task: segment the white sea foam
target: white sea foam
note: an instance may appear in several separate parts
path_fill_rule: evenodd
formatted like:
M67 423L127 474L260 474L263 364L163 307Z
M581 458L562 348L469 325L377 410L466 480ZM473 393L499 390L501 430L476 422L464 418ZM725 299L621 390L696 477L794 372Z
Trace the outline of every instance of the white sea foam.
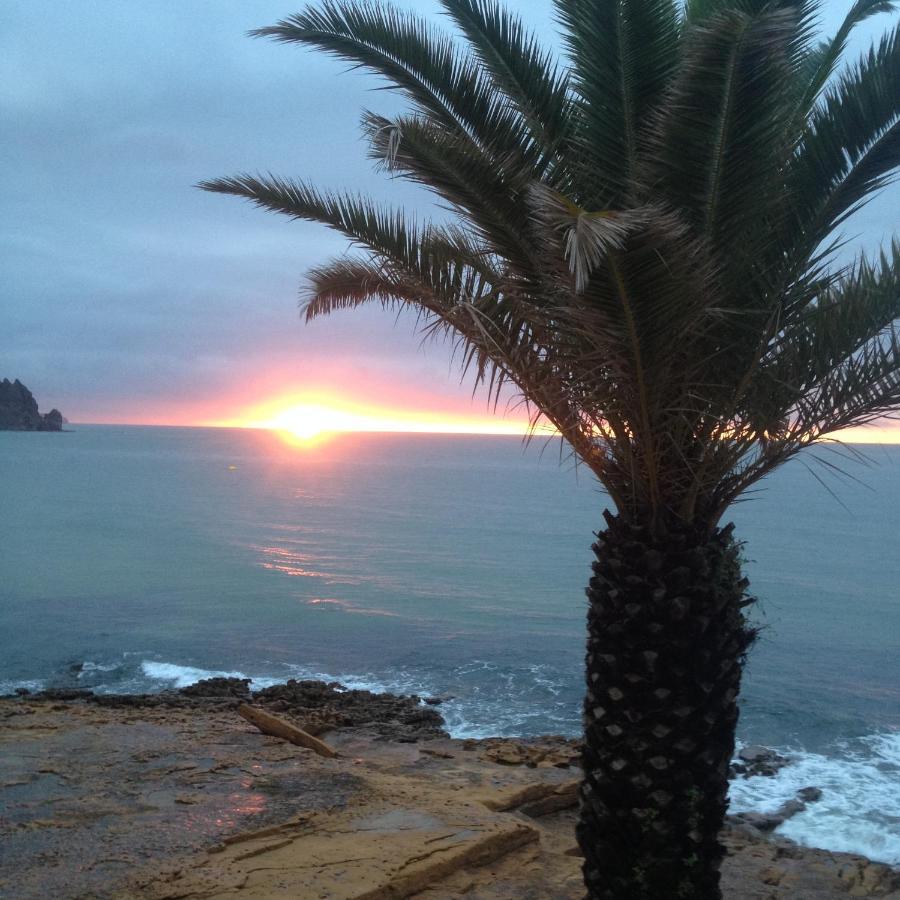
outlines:
M812 753L782 751L792 759L790 764L771 777L760 776L747 779L736 779L731 785L732 811L773 812L785 801L793 798L799 789L810 786L821 788L824 796L778 829L778 833L803 845L865 855L871 859L900 866L900 732L870 736L836 749L839 755L829 756Z
M12 695L17 690L21 689L33 692L45 690L46 682L41 680L0 680L0 696Z
M566 704L555 699L561 692L558 679L554 679L547 666L535 665L526 667L524 671L506 670L494 663L486 661L474 661L453 671L447 681L429 677L427 673L399 670L386 675L370 673L328 673L312 668L293 665L289 667L293 678L338 682L347 689L421 696L440 696L449 692L453 697L443 701L438 709L445 720L445 727L452 737L461 739L540 734L556 731L563 733L571 732L572 712ZM517 697L520 680L527 671L526 679L546 694L538 698L527 696ZM454 686L461 680L465 685Z
M81 666L78 676L80 678L87 674L94 672L108 672L115 671L121 668L121 663L102 664L91 661L85 661Z
M290 677L300 680L314 680L328 682L338 682L345 688L351 690L363 690L377 693L412 694L427 696L436 693L435 687L422 677L401 670L388 676L379 676L372 673L348 673L337 675L306 667L289 665Z
M231 671L209 670L169 663L144 660L141 664L141 669L145 677L155 682L162 682L163 686L177 689L189 686L201 680L217 677L230 678L250 678L254 689L264 688L279 683L282 679L275 678L253 677L239 671Z

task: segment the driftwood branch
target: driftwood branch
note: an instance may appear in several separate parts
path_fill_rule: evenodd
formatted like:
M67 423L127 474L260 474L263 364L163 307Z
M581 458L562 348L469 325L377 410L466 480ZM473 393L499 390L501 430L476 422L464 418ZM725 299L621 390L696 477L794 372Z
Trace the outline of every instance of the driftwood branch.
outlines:
M255 707L244 704L238 708L239 715L259 729L263 733L277 737L299 746L312 750L320 756L331 758L337 757L338 753L332 747L303 730L291 724L276 716Z

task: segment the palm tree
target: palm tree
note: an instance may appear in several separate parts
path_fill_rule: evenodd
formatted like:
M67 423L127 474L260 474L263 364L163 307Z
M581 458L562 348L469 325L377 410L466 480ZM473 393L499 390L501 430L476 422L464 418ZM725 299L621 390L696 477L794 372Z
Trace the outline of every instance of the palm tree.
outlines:
M882 416L900 405L900 243L872 258L841 255L840 225L888 181L900 162L900 31L896 27L851 67L838 68L852 28L875 13L892 10L894 0L858 0L833 38L817 39L817 0L554 0L566 52L560 61L495 0L440 0L464 41L442 32L426 20L374 0L328 0L253 34L314 47L383 76L409 103L394 119L366 111L361 122L377 164L432 191L454 214L449 224L422 223L359 196L324 192L301 182L245 174L203 183L206 190L238 195L276 213L329 225L362 249L311 271L306 319L371 302L415 309L425 330L458 338L465 367L494 397L509 385L554 426L606 489L613 507L597 537L589 597L582 791L578 834L589 898L718 898L729 762L733 754L742 663L755 634L744 616L750 601L732 526L720 524L730 504L763 476L826 436Z

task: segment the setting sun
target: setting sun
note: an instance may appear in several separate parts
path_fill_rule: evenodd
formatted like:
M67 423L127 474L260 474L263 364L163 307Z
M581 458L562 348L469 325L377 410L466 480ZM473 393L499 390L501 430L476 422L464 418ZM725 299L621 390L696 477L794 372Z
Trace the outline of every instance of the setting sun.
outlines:
M302 439L311 439L329 432L352 430L352 418L335 410L317 405L301 404L285 410L266 423L266 427L285 432Z
M245 408L232 418L204 422L203 424L224 427L265 429L277 432L290 444L305 447L320 443L330 435L351 432L508 435L526 435L529 429L528 422L521 414L515 418L486 412L466 416L458 409L427 409L427 398L418 409L414 406L383 407L333 392L317 390L280 394L265 403ZM838 442L851 444L900 444L900 428L886 424L849 429L834 435ZM546 425L538 427L538 434L556 434L556 430Z
M505 418L487 411L480 415L462 416L454 410L435 410L425 409L387 408L355 402L338 395L317 392L282 395L260 405L244 410L233 419L211 423L222 426L270 429L278 432L291 442L303 445L317 441L330 434L351 432L522 435L528 431L528 421L521 418Z

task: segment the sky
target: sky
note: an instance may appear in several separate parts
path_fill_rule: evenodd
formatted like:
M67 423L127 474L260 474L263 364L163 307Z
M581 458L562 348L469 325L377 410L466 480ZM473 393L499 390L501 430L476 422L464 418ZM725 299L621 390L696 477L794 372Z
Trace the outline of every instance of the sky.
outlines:
M306 269L348 249L346 241L318 224L290 222L229 197L207 194L193 187L203 179L251 170L307 179L321 187L355 190L427 213L431 202L421 190L374 172L357 126L364 107L386 114L401 108L397 96L377 89L379 80L310 50L247 38L246 32L300 10L291 0L162 0L141 4L116 0L0 0L0 185L5 213L0 221L0 377L19 378L35 393L43 411L55 405L73 422L168 424L272 422L289 406L329 410L345 422L373 416L402 429L441 422L465 430L519 430L524 416L519 408L498 419L470 383L461 383L448 346L420 341L412 321L371 307L333 315L305 326L298 315L298 294ZM897 186L848 224L855 246L874 248L897 227ZM551 0L529 0L515 7L549 42L556 42ZM823 28L833 32L850 3L828 0ZM883 15L857 37L856 50L889 25ZM427 0L414 8L441 21L438 3Z

